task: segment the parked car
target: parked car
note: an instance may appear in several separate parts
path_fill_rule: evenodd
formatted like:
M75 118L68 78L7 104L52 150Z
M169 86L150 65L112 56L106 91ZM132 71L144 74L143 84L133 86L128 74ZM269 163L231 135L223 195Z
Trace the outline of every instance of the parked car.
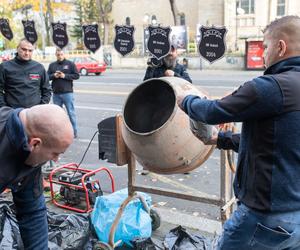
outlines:
M16 51L15 49L8 49L10 50L5 50L0 52L0 58L2 62L7 61L15 57Z
M7 61L11 59L9 55L0 55L0 58L2 62Z
M75 64L77 68L78 72L80 72L81 75L87 75L91 73L95 73L95 75L99 75L106 70L106 64L104 63L102 63L91 57L72 57L74 58L69 58L69 60L73 61Z

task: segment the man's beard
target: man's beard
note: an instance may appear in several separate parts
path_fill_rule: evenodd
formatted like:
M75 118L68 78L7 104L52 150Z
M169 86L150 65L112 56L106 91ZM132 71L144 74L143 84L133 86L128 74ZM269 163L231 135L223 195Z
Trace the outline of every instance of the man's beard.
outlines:
M164 64L167 69L173 69L175 67L176 63L176 58L174 58L171 56L167 56L163 58L163 60Z

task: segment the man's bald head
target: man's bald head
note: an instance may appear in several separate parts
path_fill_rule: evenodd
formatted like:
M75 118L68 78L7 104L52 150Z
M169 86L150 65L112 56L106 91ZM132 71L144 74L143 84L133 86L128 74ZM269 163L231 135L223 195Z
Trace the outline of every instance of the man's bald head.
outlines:
M17 49L18 57L22 60L27 61L31 60L34 48L33 44L26 39L21 39L17 47Z
M37 105L25 110L26 112L26 121L25 128L28 132L30 136L36 136L41 138L49 145L53 145L59 141L67 143L73 136L73 131L72 126L68 117L64 110L60 107L56 105L50 104L46 104L42 105Z
M60 154L64 153L73 140L73 129L68 117L62 108L56 105L48 104L38 105L31 108L22 110L19 115L20 119L22 123L28 138L28 146L31 152L25 162L28 166L37 166L50 160L57 161Z

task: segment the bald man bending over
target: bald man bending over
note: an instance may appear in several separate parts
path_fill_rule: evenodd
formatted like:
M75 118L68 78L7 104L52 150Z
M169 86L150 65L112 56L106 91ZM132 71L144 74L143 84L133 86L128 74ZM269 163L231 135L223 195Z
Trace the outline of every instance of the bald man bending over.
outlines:
M264 56L266 68L264 75L248 81L233 93L219 100L210 100L191 95L185 94L178 96L178 105L194 120L210 124L218 124L226 122L242 122L242 129L241 134L236 134L220 132L211 138L210 144L217 144L217 148L232 149L238 152L238 161L234 184L235 195L238 201L236 210L224 225L224 230L217 249L267 250L296 250L300 250L300 18L296 16L285 16L269 24L264 31Z
M37 105L31 108L25 109L19 108L15 110L9 107L0 107L0 194L6 188L11 188L13 197L16 208L17 217L22 239L25 249L48 250L48 229L46 209L41 179L41 165L50 160L56 161L60 154L64 153L73 140L73 129L68 117L62 108L56 105L45 104L43 105Z

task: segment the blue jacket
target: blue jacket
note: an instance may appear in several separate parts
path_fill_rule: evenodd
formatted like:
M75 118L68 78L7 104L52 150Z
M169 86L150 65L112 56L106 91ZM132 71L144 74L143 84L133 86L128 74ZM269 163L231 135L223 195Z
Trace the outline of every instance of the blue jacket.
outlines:
M158 67L149 66L147 69L143 81L153 78L157 78L166 76L164 74L167 69L165 66L166 65L162 65ZM178 63L177 62L174 69L172 69L174 72L174 76L177 77L184 79L191 83L192 83L192 81L184 66Z
M26 135L22 124L18 116L21 109L14 110L8 107L1 107L0 112L0 194L6 187L11 188L14 202L20 231L25 249L28 250L48 250L48 230L46 206L43 194L41 167L33 167L25 165L25 161L29 155L30 151L28 147L28 139Z
M267 212L277 212L299 210L300 206L300 92L300 57L293 57L274 64L265 71L263 75L243 84L240 88L231 94L219 100L213 100L201 99L196 96L187 96L183 101L184 110L191 118L210 124L216 124L228 122L243 122L240 138L221 134L218 143L219 147L238 149L239 154L234 185L235 194L238 199L251 208Z

